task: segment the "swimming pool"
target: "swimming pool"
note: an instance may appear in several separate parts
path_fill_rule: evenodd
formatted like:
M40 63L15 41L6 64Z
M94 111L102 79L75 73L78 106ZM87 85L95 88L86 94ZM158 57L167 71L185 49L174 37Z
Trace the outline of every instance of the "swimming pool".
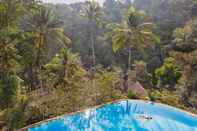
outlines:
M116 103L108 104L99 108L93 109L89 109L83 112L80 112L73 115L60 117L59 119L48 122L35 127L29 128L28 131L197 131L197 117L189 114L178 109L168 106L162 104L158 104L150 102L147 102L139 100L124 100Z

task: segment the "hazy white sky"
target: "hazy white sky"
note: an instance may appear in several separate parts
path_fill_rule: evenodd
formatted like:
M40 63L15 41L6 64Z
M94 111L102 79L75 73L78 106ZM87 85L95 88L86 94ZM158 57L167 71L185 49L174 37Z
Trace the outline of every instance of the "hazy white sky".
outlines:
M88 0L42 0L43 2L52 3L69 3L67 4L78 2L83 2ZM106 0L95 0L98 1L100 3L102 3Z

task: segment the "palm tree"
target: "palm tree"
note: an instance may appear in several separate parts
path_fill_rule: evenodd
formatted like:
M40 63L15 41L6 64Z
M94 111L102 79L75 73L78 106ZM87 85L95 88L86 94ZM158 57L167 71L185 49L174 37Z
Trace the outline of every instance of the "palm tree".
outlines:
M98 3L93 0L87 2L87 7L85 9L85 16L88 20L88 23L90 27L89 31L90 35L90 41L92 53L92 64L91 75L93 79L92 80L92 85L93 89L95 89L95 94L96 98L95 98L97 102L97 91L95 88L96 83L95 82L94 75L95 77L95 70L96 62L95 49L96 33L97 28L100 23L100 19L102 14L101 7L100 9L99 3Z
M42 7L40 7L35 11L24 18L24 22L22 24L22 28L23 30L32 34L33 34L34 38L34 42L37 49L37 56L36 60L35 65L37 68L36 74L38 74L41 70L41 68L43 64L43 54L46 47L49 43L53 42L53 44L64 46L69 43L70 43L70 39L69 38L65 36L62 26L63 23L58 19L52 11L46 8ZM42 88L42 83L41 86Z
M98 3L93 0L92 1L88 1L87 3L87 7L85 9L85 15L87 19L88 17L88 23L90 27L89 31L90 35L90 40L92 53L92 57L93 61L92 62L93 74L94 74L96 62L95 49L95 42L96 30L100 22L100 19L102 14L101 9L99 5L99 3Z
M138 49L142 49L147 46L149 46L154 42L160 43L160 39L154 34L152 30L153 30L154 24L145 22L146 18L146 17L145 13L141 11L136 11L132 6L128 11L124 19L121 24L111 24L108 26L110 30L111 31L107 34L112 38L112 47L114 52L116 52L121 49L126 48L128 48L129 52L128 65L128 71L130 70L131 66L131 49L134 48Z

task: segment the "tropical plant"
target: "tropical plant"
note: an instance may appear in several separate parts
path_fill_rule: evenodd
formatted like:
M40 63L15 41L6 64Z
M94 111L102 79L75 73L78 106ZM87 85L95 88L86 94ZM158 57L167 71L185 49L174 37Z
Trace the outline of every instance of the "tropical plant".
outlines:
M128 91L127 97L130 99L137 99L138 97L136 93L130 90L131 91Z
M101 8L99 5L99 3L98 3L94 0L90 0L92 1L88 1L87 4L87 5L85 9L85 16L88 20L89 25L90 27L89 31L90 35L90 41L92 53L92 63L93 73L95 70L96 61L95 50L95 46L96 36L96 32L97 28L101 21L101 17L102 13Z
M20 66L17 61L18 56L16 46L19 42L21 39L23 33L18 28L17 24L21 16L23 16L24 11L23 8L22 4L16 0L4 0L0 1L0 109L2 109L14 106L16 102L17 92L18 89L20 85L19 82L19 78L16 73L17 73L18 68L20 68Z
M174 50L177 51L185 53L189 53L197 49L197 40L196 36L197 32L196 28L197 26L197 19L192 19L191 21L187 22L185 26L183 28L179 28L175 29L174 33L173 34L174 39L173 41L174 45L175 43Z
M86 73L86 71L81 67L81 63L80 58L77 54L72 53L69 49L65 48L50 61L52 62L50 62L44 66L46 70L44 76L45 74L46 80L50 81L48 83L54 88L60 87L61 88L67 89L70 87L70 83L71 85L75 83L74 81L77 80L82 80L82 78ZM52 84L50 83L54 83L54 85Z
M97 90L96 90L98 95L97 98L97 103L102 103L108 101L110 101L116 99L121 98L120 85L121 81L120 76L117 72L113 71L107 71L103 69L100 69L99 72L96 73L96 86Z
M36 11L32 13L27 15L24 19L23 23L21 25L22 29L27 32L32 33L32 34L34 37L34 41L37 52L36 55L37 56L36 59L35 65L37 68L37 72L36 70L37 76L40 71L42 66L44 63L43 59L44 57L46 61L45 52L46 54L47 45L49 45L51 43L65 47L69 42L70 44L70 40L69 38L65 36L62 26L63 23L58 19L52 11L44 7L41 7L36 10ZM40 86L42 86L42 83L40 83Z
M132 48L142 49L145 47L149 46L153 43L155 42L159 44L160 40L153 32L154 24L145 22L146 18L145 16L146 16L144 12L135 10L132 6L127 12L125 19L123 20L121 24L111 24L108 26L110 30L111 31L107 34L112 38L112 47L114 52L116 52L121 49L126 48L128 48L129 52L128 65L128 70L130 70L131 66L131 54Z
M173 88L180 78L182 74L180 66L177 64L176 63L174 58L170 57L168 58L166 58L162 67L158 69L157 69L155 73L158 80L159 87L163 86L161 85L165 86L169 86Z
M17 23L20 17L23 13L22 5L15 0L2 0L0 3L0 72L13 72L14 69L17 62L16 63L17 54L17 50L15 46L16 46L22 33L18 33L21 31L17 28Z
M19 87L19 82L17 76L8 74L4 74L3 76L0 76L0 109L2 109L6 108L10 106L13 106L16 101L17 91Z
M90 27L89 31L88 29L90 36L90 42L92 53L92 60L91 77L93 78L92 81L92 86L94 90L95 87L95 79L94 81L95 73L96 60L95 51L96 35L97 32L96 31L100 22L101 14L102 16L101 8L98 3L94 0L92 0L87 2L87 5L85 9L85 16L88 20L88 23ZM97 97L97 93L96 93L96 97ZM97 92L98 91L94 91L96 92Z
M24 100L19 102L12 108L8 109L6 113L5 114L6 127L8 131L15 130L23 127L23 125L24 127L27 120L26 114L25 111L27 105L27 101L25 100Z

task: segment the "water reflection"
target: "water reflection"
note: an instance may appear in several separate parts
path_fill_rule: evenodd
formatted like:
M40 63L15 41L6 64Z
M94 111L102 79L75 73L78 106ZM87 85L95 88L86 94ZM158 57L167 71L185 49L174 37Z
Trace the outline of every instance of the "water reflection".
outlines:
M95 110L87 110L86 112L82 113L78 113L72 116L62 118L58 120L51 122L47 124L44 124L39 127L29 129L29 131L197 131L197 118L191 118L192 120L188 119L189 120L182 120L183 119L187 119L186 118L183 113L183 118L180 118L181 120L175 121L174 122L174 118L178 119L178 114L174 114L170 113L172 115L176 115L174 116L168 117L164 116L164 114L169 112L169 109L163 111L163 106L162 110L154 109L158 107L152 107L156 105L148 103L135 101L123 101L121 102L102 107ZM144 115L142 114L150 115L154 118L150 120L143 119L138 116ZM179 116L182 115L179 111ZM190 122L194 122L195 123L190 123Z

